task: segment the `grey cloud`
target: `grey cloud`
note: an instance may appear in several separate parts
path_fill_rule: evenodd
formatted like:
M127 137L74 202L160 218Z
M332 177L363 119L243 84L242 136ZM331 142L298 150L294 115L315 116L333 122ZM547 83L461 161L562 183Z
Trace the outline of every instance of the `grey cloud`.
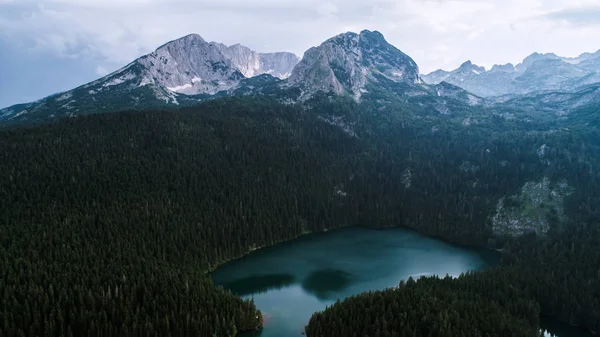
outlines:
M10 38L23 46L35 45L69 57L95 58L108 67L122 65L168 41L190 33L198 33L206 39L227 44L241 43L259 51L291 51L301 55L307 49L336 34L350 30L379 29L390 42L414 58L424 71L458 65L468 58L482 64L518 62L520 57L542 48L544 43L552 43L558 46L575 46L578 52L588 41L573 40L573 31L547 39L548 30L544 28L532 31L533 21L522 21L523 17L537 16L536 20L548 22L547 18L540 18L541 14L557 7L562 1L557 0L550 6L544 1L531 2L520 0L371 0L164 0L20 0L0 5L0 37ZM556 20L579 15L579 21L590 22L600 17L597 11L582 18L579 10L564 11L548 16ZM503 53L494 52L495 48L501 49Z
M556 11L544 15L545 18L552 20L556 20L565 21L571 24L576 25L596 25L600 24L600 7L583 7L585 8L568 9Z

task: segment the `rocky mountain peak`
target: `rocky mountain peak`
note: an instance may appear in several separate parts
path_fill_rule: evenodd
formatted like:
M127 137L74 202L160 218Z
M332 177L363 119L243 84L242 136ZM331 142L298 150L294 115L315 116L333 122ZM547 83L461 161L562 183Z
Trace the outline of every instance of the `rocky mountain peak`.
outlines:
M196 34L191 34L170 42L160 47L154 52L144 56L135 61L144 69L141 84L157 84L171 91L186 94L199 94L203 93L212 94L222 90L226 90L236 85L245 75L234 65L230 57L223 53L221 44L209 43Z
M266 74L282 78L288 77L299 60L295 54L283 52L273 53L258 53L244 46L237 44L229 47L223 44L205 41L199 34L190 34L161 45L154 51L135 60L124 67L101 78L69 91L47 97L38 101L0 110L0 120L19 118L32 120L47 115L58 116L75 114L86 109L89 102L104 101L121 101L121 106L102 105L105 110L165 104L184 104L197 101L218 93L224 95L239 88L246 78Z
M562 59L553 53L541 53L535 52L525 58L522 62L516 66L516 70L519 72L523 72L527 70L533 63L542 60L558 60Z
M478 74L482 73L486 71L485 68L472 63L472 61L471 60L467 60L467 61L460 65L459 70L461 71L472 72Z
M513 64L511 63L506 63L508 64L500 65L496 64L491 68L490 72L514 72L515 70L515 68Z
M208 44L199 34L193 34L189 34L180 38L170 41L158 47L155 51L156 53L160 50L187 49L193 46Z
M201 94L214 94L220 91L229 90L236 87L242 79L267 73L275 77L286 78L299 60L294 54L286 53L260 54L240 44L229 46L219 43L205 41L199 34L191 34L169 42L161 46L154 52L144 56L135 61L144 70L139 82L139 86L155 84L176 93L192 95Z
M358 34L351 32L340 34L325 41L320 46L311 48L305 53L303 58L293 71L287 85L298 85L304 88L304 94L308 96L318 91L331 92L338 94L348 93L358 100L367 90L366 86L370 83L386 81L401 82L412 84L420 82L418 66L411 58L387 42L380 32L364 30Z
M438 70L422 76L423 80L430 84L437 84L443 81L456 85L470 92L482 97L498 96L520 94L526 94L537 91L546 91L553 90L570 91L577 90L591 84L600 82L600 52L596 54L585 53L573 58L561 57L553 53L539 53L535 52L528 56L520 63L515 66L510 63L502 65L495 65L488 71L473 64L469 60L456 69L451 71Z
M372 31L368 30L365 29L360 32L360 36L361 36L374 40L380 40L378 41L383 42L387 43L387 42L384 37L383 34L376 30Z
M472 64L471 60L469 60L465 61L465 62L461 64L459 68L468 68L472 67L473 64Z

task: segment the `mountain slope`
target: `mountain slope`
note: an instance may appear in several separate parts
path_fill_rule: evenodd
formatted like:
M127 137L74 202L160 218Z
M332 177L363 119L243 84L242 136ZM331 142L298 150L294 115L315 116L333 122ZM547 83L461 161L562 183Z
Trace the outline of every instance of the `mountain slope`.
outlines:
M278 78L284 79L290 76L292 70L300 60L295 54L285 52L267 53L259 53L239 44L228 47L221 45L222 51L232 62L235 67L240 70L245 77L253 77L262 74L268 74Z
M338 35L307 51L301 61L291 53L257 53L239 44L231 46L205 41L198 35L192 34L165 44L152 53L141 57L121 69L102 78L67 92L57 94L35 102L17 105L0 110L0 125L48 121L61 117L134 109L162 108L167 109L196 104L206 100L227 96L264 95L284 103L302 104L321 95L348 96L359 102L378 105L388 105L394 102L416 105L434 113L467 115L468 106L493 104L497 107L522 95L530 112L535 110L535 92L552 95L584 89L600 81L600 52L569 59L550 54L532 54L518 65L496 65L489 71L468 61L452 72L438 71L424 77L429 84L421 80L417 64L407 55L387 42L380 32L364 30L358 34L350 32ZM576 107L597 102L594 98L584 93ZM571 101L567 99L556 104L556 109L562 109ZM506 109L524 110L513 104L507 104ZM480 97L495 96L487 101Z
M151 53L141 57L122 68L104 77L64 93L56 94L35 102L17 105L0 110L0 121L6 121L15 123L31 121L48 120L58 117L123 110L196 103L212 95L235 89L243 85L247 78L262 74L268 74L283 78L289 76L293 67L299 62L298 57L290 53L258 53L238 44L229 47L215 42L207 42L196 34L191 34L164 44Z
M444 81L458 86L477 95L485 97L515 94L526 94L538 91L554 90L563 91L575 91L581 89L587 85L600 82L600 51L593 53L585 53L575 58L569 58L561 57L551 53L544 54L534 53L527 57L519 64L515 66L511 64L495 65L488 72L484 68L472 69L464 66L469 62L452 71L438 70L422 76L424 81L431 84L435 84Z
M473 105L481 103L481 99L456 87L449 90L439 90L438 85L430 86L421 81L417 64L408 56L387 42L380 32L364 30L359 34L348 32L334 37L307 51L300 63L294 54L286 53L259 54L241 45L226 46L218 43L204 41L199 35L192 34L165 44L152 53L141 57L123 68L102 78L67 92L51 96L41 100L0 110L0 123L20 123L52 120L58 117L107 112L131 109L164 108L195 104L199 102L224 96L264 95L289 103L303 102L320 94L348 95L358 101L363 98L382 101L408 100L412 97L431 97L431 109L447 113L445 96Z
M373 84L382 85L387 82L399 82L411 85L421 83L417 64L408 56L387 42L380 32L364 30L359 34L348 32L334 37L326 41L319 46L308 50L299 64L294 69L287 84L291 86L299 86L303 88L305 96L309 96L319 91L350 95L357 99L367 92L367 84Z
M500 97L496 99L496 105L506 108L512 108L516 111L523 110L527 110L539 112L549 112L556 113L559 117L581 108L596 106L600 104L600 83L596 83L585 86L576 91L571 92L565 91L543 91L522 95L511 95Z

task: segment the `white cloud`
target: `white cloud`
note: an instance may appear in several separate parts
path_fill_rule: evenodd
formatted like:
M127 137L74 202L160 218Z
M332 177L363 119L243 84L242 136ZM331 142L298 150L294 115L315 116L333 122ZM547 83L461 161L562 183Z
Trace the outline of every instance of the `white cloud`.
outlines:
M109 72L106 70L107 69L101 66L97 66L96 70L96 74L102 76L107 75Z
M424 72L440 68L453 68L469 58L475 63L489 67L495 63L518 62L533 51L552 52L567 56L573 56L585 51L595 51L600 45L590 45L590 36L599 36L600 29L596 21L581 15L581 11L598 5L596 0L416 0L261 0L127 0L26 0L14 1L0 0L0 35L15 40L23 48L33 48L52 52L63 57L95 59L107 65L122 65L170 40L193 32L198 33L206 39L231 44L239 42L260 51L290 50L302 56L303 51L334 35L348 30L377 29L393 44L415 59Z

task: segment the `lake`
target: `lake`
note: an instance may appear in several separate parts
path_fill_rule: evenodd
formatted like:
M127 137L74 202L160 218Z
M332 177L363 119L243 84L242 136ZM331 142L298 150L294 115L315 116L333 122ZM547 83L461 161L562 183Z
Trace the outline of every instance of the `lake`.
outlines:
M457 276L469 270L478 270L497 263L497 255L489 251L465 248L427 237L406 229L392 229L378 230L359 227L353 227L323 233L308 235L292 241L257 251L220 267L212 275L213 281L246 298L253 297L256 305L264 315L264 330L255 336L274 337L300 336L311 315L340 299L366 291L397 286L401 280L435 274Z
M337 300L366 291L397 286L401 280L434 274L457 276L469 270L479 270L498 263L498 256L494 252L457 246L404 229L399 228L378 230L359 227L353 227L328 232L303 236L298 239L254 252L242 258L226 264L216 270L212 275L214 282L246 298L254 298L256 305L262 312L264 320L264 331L243 336L278 337L300 337L313 312L322 310ZM542 317L542 328L546 336L571 337L592 337L584 330L564 324L550 318Z

